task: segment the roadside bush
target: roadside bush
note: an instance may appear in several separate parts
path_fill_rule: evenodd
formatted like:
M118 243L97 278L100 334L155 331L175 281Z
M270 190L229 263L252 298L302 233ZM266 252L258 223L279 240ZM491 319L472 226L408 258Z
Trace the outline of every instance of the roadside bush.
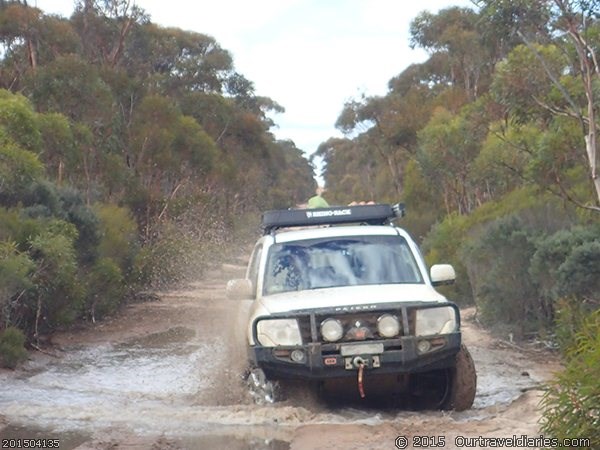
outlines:
M15 327L9 327L0 332L0 362L2 366L13 369L21 362L27 358L27 352L24 347L25 341L25 336L22 331Z
M591 440L589 448L600 448L600 385L598 381L600 377L600 310L596 310L584 320L581 328L569 346L564 349L566 361L565 370L561 373L550 383L542 401L542 406L544 410L541 424L545 433L558 439L580 437L585 437Z
M93 322L113 312L122 302L124 295L124 286L123 279L120 268L115 262L108 258L101 258L96 263L87 276L86 314L90 317Z
M136 254L139 250L139 242L137 226L136 222L128 208L110 204L95 204L94 210L99 219L99 234L100 238L98 251L101 258L110 258L118 265L124 275L131 271L134 259Z
M600 307L600 226L577 226L570 229L561 230L550 235L542 235L536 241L536 251L532 259L529 271L538 288L539 303L545 305L547 316L555 321L554 330L558 344L562 347L570 347L577 331L580 327L585 317Z
M582 301L600 306L600 234L597 240L591 242L587 241L572 249L570 253L558 269L557 289L559 294L566 295L574 295L582 299Z
M43 167L36 154L30 151L24 150L11 143L3 143L1 127L0 130L0 204L7 205L17 205L27 190L29 185L42 176L43 172Z
M83 196L78 190L68 187L61 188L48 181L40 181L30 185L28 195L24 197L23 203L26 207L23 212L27 216L32 218L53 217L61 219L74 225L78 232L75 245L79 262L83 265L93 263L97 257L97 248L99 243L98 218L92 209L86 205Z
M469 228L468 217L455 214L447 216L442 222L435 225L425 239L423 243L423 249L426 255L426 260L429 265L440 263L445 263L452 264L456 272L456 282L452 285L439 290L447 296L449 300L453 301L460 305L465 305L474 304L473 292L467 270L462 258L459 256L459 250Z
M60 325L67 325L73 322L80 313L85 293L81 281L78 277L78 268L74 244L77 234L74 225L63 223L67 232L50 229L31 240L31 255L37 266L35 274L32 278L35 285L35 293L30 300L32 315L36 317L34 326L36 334L41 331L40 327L44 325L48 330ZM42 322L38 322L41 317Z
M13 325L13 321L12 313L19 301L23 296L32 286L30 275L35 267L33 261L25 254L18 251L15 244L11 242L4 242L0 241L0 326L6 326Z
M444 294L454 301L460 304L474 304L476 291L472 285L474 277L473 270L477 266L469 261L471 254L468 249L472 242L480 238L487 228L488 224L508 216L517 215L522 218L523 225L531 229L547 227L559 229L570 220L567 213L557 214L558 207L554 199L539 195L531 188L522 188L512 191L497 202L491 201L484 204L478 208L470 215L460 215L456 213L446 216L443 221L434 226L423 241L423 249L426 254L426 259L428 264L443 262L454 264L457 275L457 279L455 285L443 290Z
M582 227L578 226L570 229L561 230L550 235L542 235L536 244L537 250L531 262L530 274L536 279L540 289L540 294L550 300L554 301L565 296L573 295L579 297L596 298L600 296L600 279L599 275L600 267L600 227Z
M535 252L535 235L527 229L519 218L513 216L491 222L479 237L465 247L464 251L468 264L477 304L480 308L483 322L491 326L502 324L510 327L517 337L522 337L526 333L551 325L551 318L547 317L538 301L537 288L529 273L530 261Z
M93 209L86 205L83 195L78 191L72 188L62 188L58 190L61 202L62 210L59 217L75 225L78 232L77 238L74 244L77 251L78 259L82 265L91 264L95 261L98 256L98 245L100 240L99 236L98 225L99 221Z

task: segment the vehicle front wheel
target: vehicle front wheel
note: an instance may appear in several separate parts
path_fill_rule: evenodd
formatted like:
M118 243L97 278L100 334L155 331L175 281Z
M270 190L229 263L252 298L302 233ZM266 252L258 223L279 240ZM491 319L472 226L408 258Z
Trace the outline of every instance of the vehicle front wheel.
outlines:
M463 411L472 407L476 393L477 377L474 362L468 350L465 345L461 345L461 350L457 353L455 367L449 370L448 391L441 409L450 410Z
M263 370L259 368L252 368L246 374L245 379L249 392L255 404L261 405L274 403L277 399L278 395L278 388L272 381L268 380Z

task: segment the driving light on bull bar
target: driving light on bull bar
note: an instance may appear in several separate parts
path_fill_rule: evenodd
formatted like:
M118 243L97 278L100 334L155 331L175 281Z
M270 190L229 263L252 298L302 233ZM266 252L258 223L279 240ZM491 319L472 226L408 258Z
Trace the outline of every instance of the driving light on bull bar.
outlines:
M422 340L417 343L417 348L418 352L422 354L428 352L431 348L431 344L429 341L425 340Z
M296 349L292 351L290 357L294 362L303 362L305 358L305 354L303 350L297 349Z
M302 345L302 340L298 324L296 319L269 319L259 321L257 325L257 338L260 344L266 347L285 346Z
M400 331L400 325L399 321L397 317L391 314L384 314L378 318L377 322L377 326L379 334L384 337L390 338L398 335Z
M321 324L321 334L324 340L329 342L333 342L337 341L341 339L343 335L343 327L339 320L330 318L324 320Z
M444 307L420 309L416 311L416 315L415 336L424 336L438 334L447 334L455 331L457 326L455 309L449 306L448 307Z

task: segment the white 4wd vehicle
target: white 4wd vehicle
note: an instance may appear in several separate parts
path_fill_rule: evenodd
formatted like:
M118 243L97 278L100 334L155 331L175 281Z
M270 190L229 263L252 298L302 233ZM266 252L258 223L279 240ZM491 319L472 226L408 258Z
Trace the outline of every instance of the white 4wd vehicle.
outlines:
M250 375L258 385L268 380L303 379L329 387L353 384L347 395L359 397L383 395L387 398L397 398L403 405L461 410L470 408L475 397L476 375L472 359L461 341L459 308L435 291L434 286L454 282L455 272L451 265L433 265L429 273L417 246L405 231L389 224L403 212L403 207L378 204L305 210L286 210L268 211L263 216L264 234L255 245L245 279L231 280L227 287L228 298L247 300L244 315L247 326L245 338L251 370Z

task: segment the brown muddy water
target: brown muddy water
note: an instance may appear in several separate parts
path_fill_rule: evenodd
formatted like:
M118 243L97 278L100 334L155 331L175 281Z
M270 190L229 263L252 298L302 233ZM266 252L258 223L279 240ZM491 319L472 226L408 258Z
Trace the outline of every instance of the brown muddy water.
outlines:
M207 281L192 284L187 290L163 295L161 301L134 306L124 320L119 319L94 335L94 339L76 334L55 347L56 357L39 356L30 360L21 370L0 372L0 435L1 439L60 439L60 449L111 448L110 442L120 442L119 436L155 437L153 448L226 449L290 449L294 431L305 425L374 425L424 420L435 421L449 413L396 411L356 405L340 407L293 397L282 403L256 405L240 383L240 361L231 361L230 340L227 328L236 303L224 299L224 284L230 273L218 271ZM508 357L505 351L474 342L470 348L478 369L478 391L473 410L455 415L458 420L476 423L490 416L490 409L509 404L541 381L534 371L523 372L527 364L526 357Z

